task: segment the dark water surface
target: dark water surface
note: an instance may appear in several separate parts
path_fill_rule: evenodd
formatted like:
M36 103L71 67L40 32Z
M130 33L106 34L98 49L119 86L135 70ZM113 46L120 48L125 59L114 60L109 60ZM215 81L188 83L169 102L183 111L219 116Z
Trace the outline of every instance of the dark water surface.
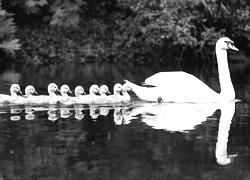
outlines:
M243 180L250 179L250 71L249 62L230 65L232 79L239 102L204 104L162 104L141 102L132 94L132 103L116 106L87 106L83 105L71 106L46 106L40 107L18 106L0 106L0 180L56 179L61 180L90 179L121 180L157 180L172 179L197 180L204 179L208 180L221 179ZM107 84L112 92L112 87L115 83L120 82L125 78L137 83L141 82L147 77L159 71L172 70L178 70L178 68L165 66L159 67L144 67L128 65L118 65L94 64L78 65L73 64L57 66L53 65L41 67L29 66L18 67L12 66L0 73L0 93L9 93L9 88L12 83L20 84L22 91L29 84L34 85L39 94L47 94L47 85L51 82L57 83L59 87L63 84L68 84L72 90L78 85L82 85L87 92L90 85L95 83L99 85ZM217 68L214 64L206 67L185 70L197 76L215 90L219 90Z

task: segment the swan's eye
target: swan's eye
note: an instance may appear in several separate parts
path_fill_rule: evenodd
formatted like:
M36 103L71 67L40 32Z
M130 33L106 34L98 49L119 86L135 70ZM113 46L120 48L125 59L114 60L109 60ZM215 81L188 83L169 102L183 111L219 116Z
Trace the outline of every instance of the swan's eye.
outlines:
M229 47L234 46L234 42L230 41L225 41L225 43L226 43L228 48L231 48Z

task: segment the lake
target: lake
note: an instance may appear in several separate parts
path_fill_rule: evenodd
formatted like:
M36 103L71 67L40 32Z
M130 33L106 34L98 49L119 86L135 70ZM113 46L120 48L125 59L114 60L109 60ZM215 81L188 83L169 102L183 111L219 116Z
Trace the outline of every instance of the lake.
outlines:
M236 97L239 101L224 103L198 104L158 103L148 103L141 101L131 92L132 99L131 103L108 106L80 105L64 106L55 105L47 106L0 106L0 180L58 179L63 180L88 179L113 180L142 179L146 180L181 179L189 180L234 179L250 179L250 60L243 62L230 64L231 74L236 93ZM112 92L112 86L118 82L123 83L123 79L127 79L138 84L151 75L159 71L180 70L178 66L157 65L147 67L137 66L130 64L125 65L113 64L71 64L66 65L30 66L12 64L0 71L0 93L9 94L10 85L18 82L23 92L25 87L30 84L34 86L39 94L47 94L47 85L52 82L56 83L59 87L64 84L68 84L72 91L78 85L82 85L87 93L90 85L95 84L101 85L106 83ZM192 73L215 90L219 91L218 75L216 64L211 63L203 67L182 68L182 70Z

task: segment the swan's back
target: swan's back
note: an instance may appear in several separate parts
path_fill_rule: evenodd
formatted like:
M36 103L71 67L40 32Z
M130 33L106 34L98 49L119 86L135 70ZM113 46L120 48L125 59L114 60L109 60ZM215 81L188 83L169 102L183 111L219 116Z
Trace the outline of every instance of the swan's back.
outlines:
M176 102L207 102L214 101L214 102L218 101L219 95L218 97L219 94L214 91L200 80L194 76L185 72L180 71L176 71L174 72L160 72L150 77L145 80L144 84L149 85L156 86L159 91L159 93L163 99L167 99L167 100Z
M146 85L159 86L168 86L169 84L173 84L182 83L186 81L190 83L190 82L194 83L198 80L201 81L194 76L188 73L181 71L174 71L172 72L160 72L153 75L146 79L144 83L142 83Z

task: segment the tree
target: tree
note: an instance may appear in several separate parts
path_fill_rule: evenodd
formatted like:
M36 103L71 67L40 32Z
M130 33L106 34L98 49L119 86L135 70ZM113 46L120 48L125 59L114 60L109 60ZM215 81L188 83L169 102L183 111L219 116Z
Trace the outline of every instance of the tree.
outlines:
M21 46L18 42L19 40L13 37L16 31L16 27L17 28L14 22L13 16L12 14L7 12L0 7L0 49L6 53L8 55L14 56L15 54L15 50L19 50ZM1 0L0 2L1 4Z

